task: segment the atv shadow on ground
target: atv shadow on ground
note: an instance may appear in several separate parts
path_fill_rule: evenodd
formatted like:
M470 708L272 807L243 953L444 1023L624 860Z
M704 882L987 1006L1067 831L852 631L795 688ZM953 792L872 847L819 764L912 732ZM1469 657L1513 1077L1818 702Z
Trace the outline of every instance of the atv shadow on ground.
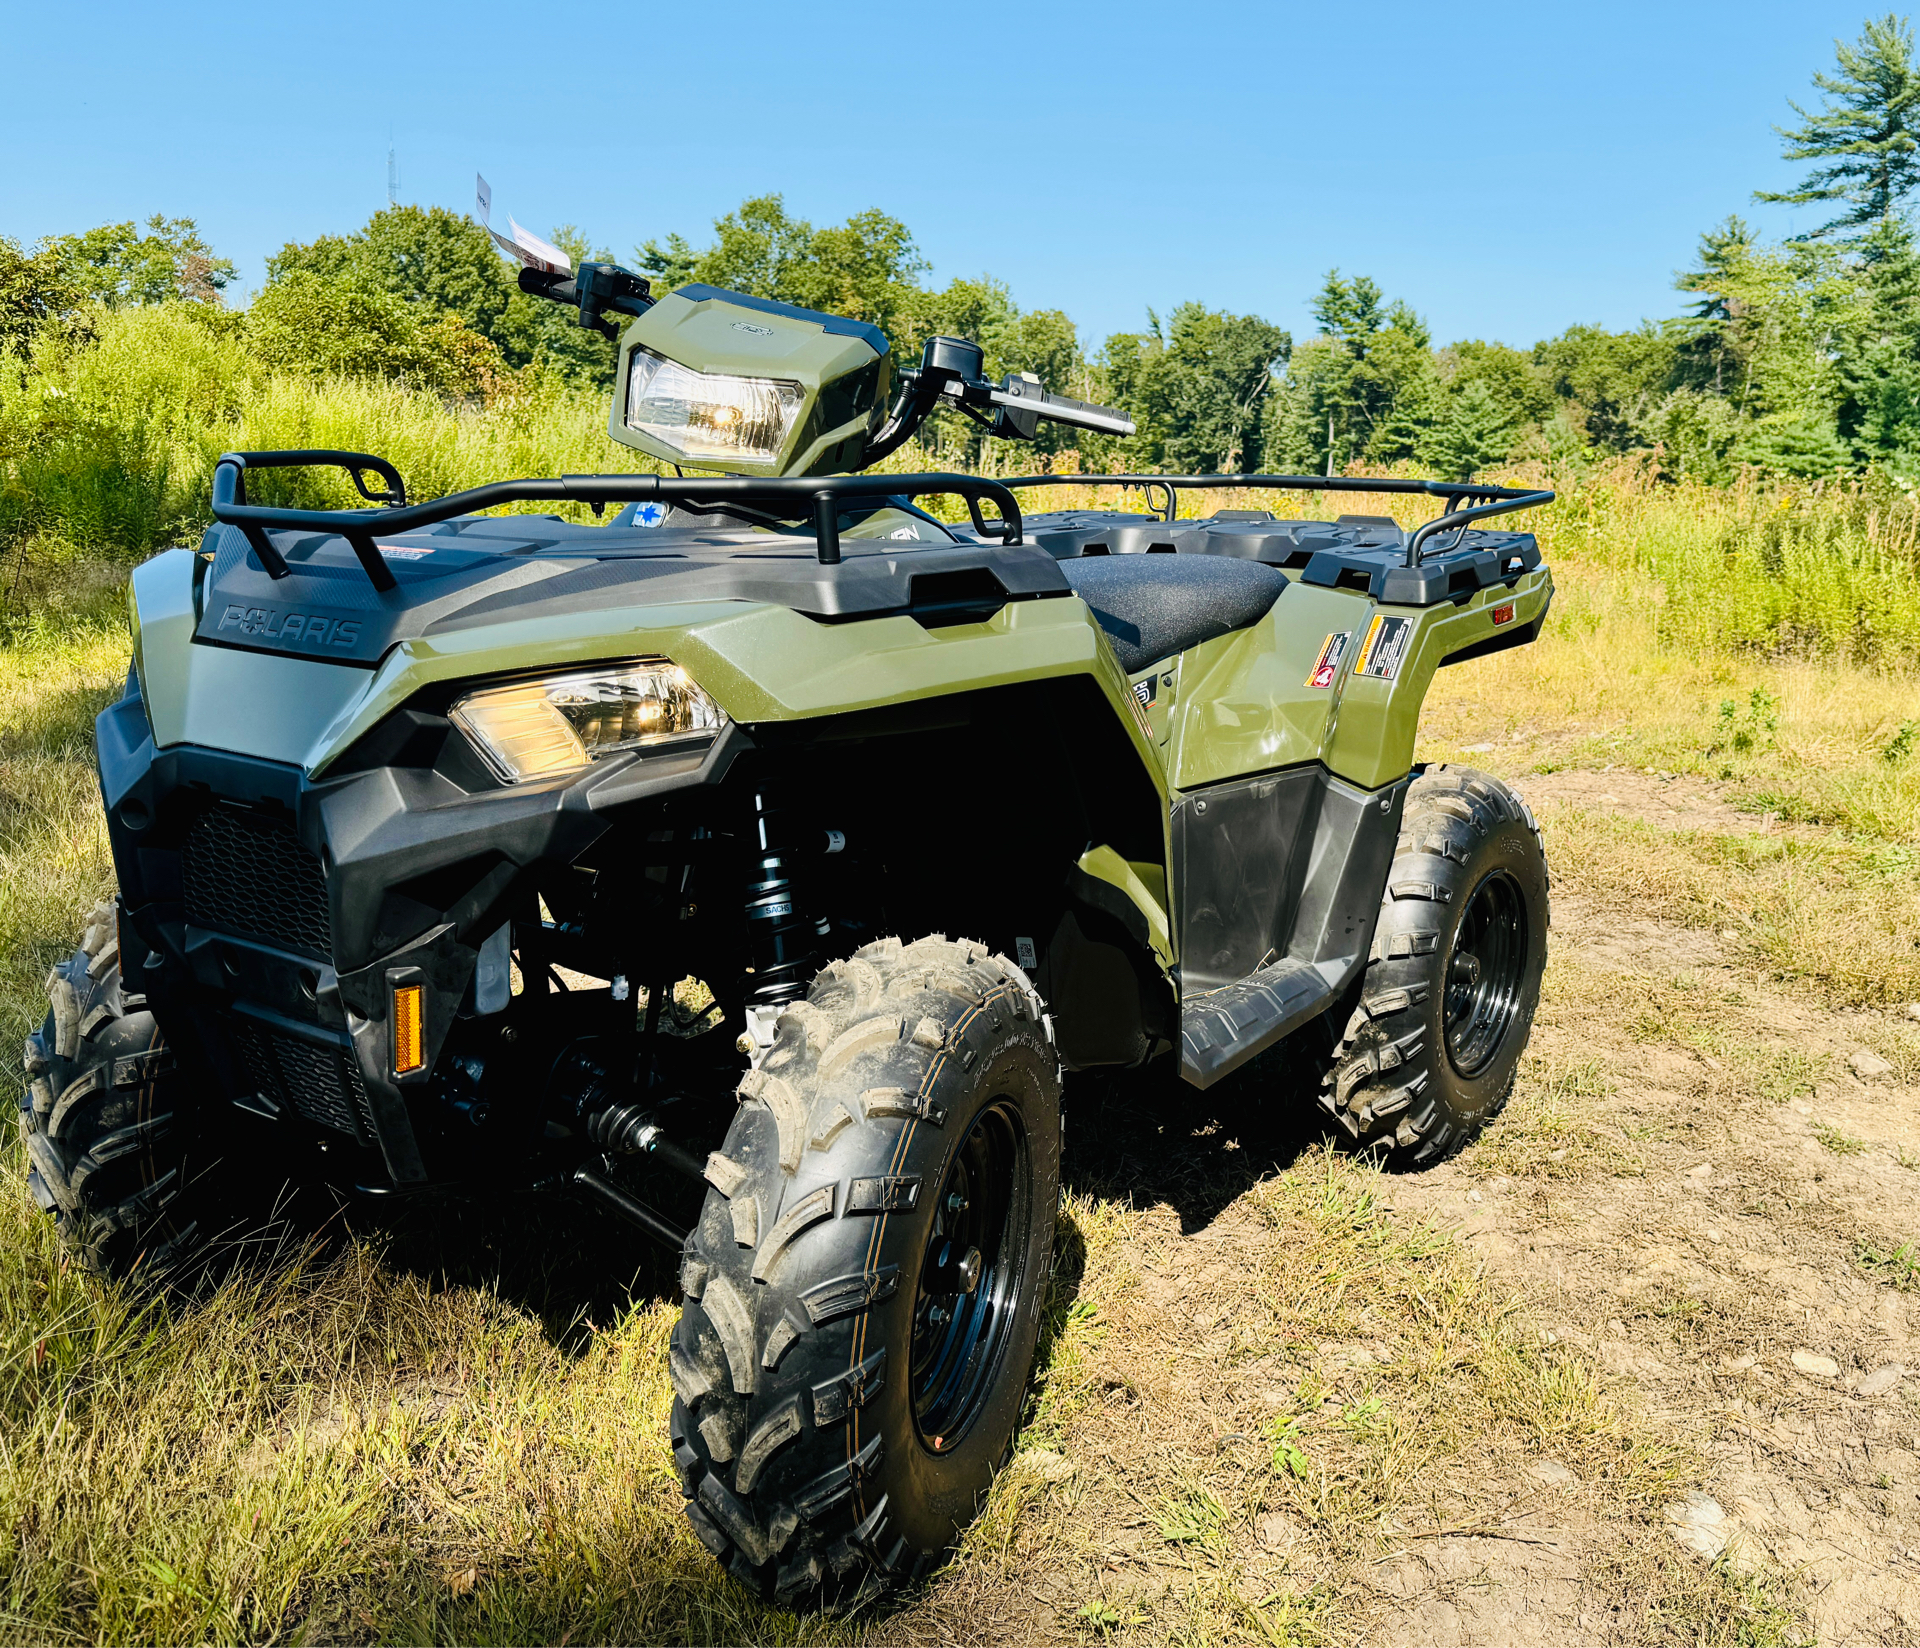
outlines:
M1063 1183L1070 1192L1164 1202L1178 1214L1184 1234L1203 1229L1250 1186L1287 1166L1328 1137L1314 1093L1319 1065L1282 1047L1203 1094L1186 1085L1167 1061L1134 1072L1074 1078L1068 1088ZM620 1221L564 1195L468 1193L348 1206L341 1221L345 1230L380 1241L387 1263L443 1287L486 1287L539 1318L548 1337L564 1351L584 1346L594 1330L611 1326L634 1302L677 1298L677 1259L664 1248ZM1040 1352L1076 1298L1086 1256L1079 1231L1065 1218L1057 1222L1053 1281Z
M582 1352L595 1332L613 1326L634 1304L678 1297L678 1259L641 1232L564 1194L451 1188L413 1196L362 1200L318 1184L277 1183L257 1178L245 1191L224 1196L228 1222L206 1245L189 1272L169 1278L168 1288L185 1302L203 1299L224 1282L293 1265L324 1265L354 1243L367 1243L387 1270L424 1281L432 1291L482 1290L538 1319L546 1338L566 1355Z
M350 1200L317 1186L282 1190L215 1245L199 1275L203 1281L305 1251L324 1254L354 1240L374 1243L384 1264L442 1290L483 1288L538 1319L548 1340L567 1354L583 1350L595 1331L612 1327L634 1304L678 1298L678 1260L662 1246L611 1216L566 1194L479 1189L437 1191L417 1196ZM1068 1079L1063 1184L1069 1192L1166 1204L1179 1216L1183 1235L1203 1229L1254 1183L1286 1168L1329 1136L1313 1092L1319 1061L1282 1045L1204 1094L1184 1084L1168 1059L1136 1071L1082 1074ZM1054 1276L1040 1354L1076 1298L1085 1255L1078 1229L1064 1217L1057 1223ZM671 1210L681 1220L697 1213L697 1198Z
M436 1289L483 1288L538 1318L549 1341L569 1354L583 1350L595 1331L612 1327L635 1303L678 1298L678 1256L619 1220L564 1195L526 1193L496 1197L451 1193L410 1204L350 1209L349 1221L355 1232L377 1233L387 1265L424 1278Z
M1072 1192L1165 1204L1180 1217L1182 1235L1204 1229L1243 1192L1331 1137L1315 1093L1321 1067L1318 1058L1283 1043L1209 1090L1200 1092L1182 1082L1170 1057L1133 1072L1083 1075L1069 1080L1063 1182Z

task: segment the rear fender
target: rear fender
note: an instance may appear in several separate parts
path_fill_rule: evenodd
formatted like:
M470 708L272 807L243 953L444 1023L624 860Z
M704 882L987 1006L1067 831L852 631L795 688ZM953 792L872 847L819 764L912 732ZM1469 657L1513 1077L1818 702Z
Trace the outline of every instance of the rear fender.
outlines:
M1179 660L1169 762L1175 792L1187 792L1246 776L1316 762L1366 790L1392 783L1410 770L1421 704L1437 666L1531 639L1544 616L1553 587L1543 567L1515 581L1476 591L1458 606L1448 602L1426 608L1383 606L1361 591L1292 582L1261 622L1193 648Z
M1329 741L1326 763L1330 770L1369 791L1394 782L1411 769L1422 704L1436 669L1446 662L1513 644L1536 635L1552 598L1551 574L1543 567L1521 576L1512 587L1497 585L1480 590L1458 607L1448 603L1425 609L1377 607L1358 641L1358 652L1347 665L1337 724Z

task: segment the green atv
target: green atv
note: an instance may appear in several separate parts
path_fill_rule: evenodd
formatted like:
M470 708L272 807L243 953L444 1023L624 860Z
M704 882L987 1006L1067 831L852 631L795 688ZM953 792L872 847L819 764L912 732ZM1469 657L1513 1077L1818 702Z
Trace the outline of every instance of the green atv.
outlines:
M500 482L422 504L379 456L333 451L227 453L202 547L163 552L132 575L132 670L98 725L98 770L120 891L50 980L51 1014L27 1043L22 1119L34 1193L78 1259L105 1274L165 1273L229 1229L231 1162L387 1200L441 1186L578 1195L670 1245L686 1302L670 1350L673 1452L697 1536L742 1581L800 1605L922 1575L973 1516L1019 1425L1051 1265L1066 1073L1160 1061L1202 1090L1284 1040L1343 1134L1401 1164L1437 1161L1500 1108L1531 1028L1545 956L1549 884L1527 807L1485 773L1411 765L1419 707L1434 669L1533 640L1553 590L1533 537L1481 525L1552 496L1476 484L1258 476L1100 477L1145 490L1143 511L1023 514L1016 495L1088 477L861 474L944 406L1009 439L1031 439L1041 419L1126 434L1128 420L1017 377L988 382L977 346L939 337L904 371L875 327L696 284L660 298L615 265L529 266L519 279L620 340L609 434L671 471ZM1413 532L1368 515L1305 523L1241 509L1182 518L1180 494L1219 486L1432 494L1445 512ZM367 508L297 508L298 465L343 467ZM616 511L600 524L482 510L563 501ZM971 525L946 526L916 500L946 497Z

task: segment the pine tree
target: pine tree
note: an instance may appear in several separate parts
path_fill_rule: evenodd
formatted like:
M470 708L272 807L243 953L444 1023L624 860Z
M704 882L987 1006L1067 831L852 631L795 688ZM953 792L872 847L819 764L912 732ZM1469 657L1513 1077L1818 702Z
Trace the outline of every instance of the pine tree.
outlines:
M1678 276L1677 289L1700 295L1689 315L1674 328L1682 338L1682 369L1695 387L1709 387L1716 396L1729 394L1728 367L1737 359L1730 335L1739 317L1739 302L1727 292L1756 248L1751 226L1737 216L1729 216L1725 222L1701 236L1698 266Z
M1472 381L1452 394L1445 416L1431 429L1422 445L1421 457L1445 479L1471 481L1478 472L1508 457L1513 441L1512 418L1484 382Z
M1908 19L1891 15L1866 23L1858 41L1851 47L1836 41L1837 74L1815 73L1814 85L1827 96L1824 109L1814 114L1789 101L1802 123L1797 129L1775 128L1786 141L1785 160L1818 162L1799 190L1783 193L1756 192L1757 201L1798 204L1829 202L1845 207L1836 218L1800 238L1815 239L1838 234L1846 242L1900 215L1906 198L1920 185L1920 66L1915 63L1912 31Z

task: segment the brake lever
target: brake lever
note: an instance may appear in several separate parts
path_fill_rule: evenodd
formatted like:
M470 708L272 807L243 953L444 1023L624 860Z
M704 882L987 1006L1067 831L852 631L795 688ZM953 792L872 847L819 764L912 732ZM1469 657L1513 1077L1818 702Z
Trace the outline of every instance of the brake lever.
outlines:
M1029 373L1009 374L1000 386L985 385L987 401L997 409L994 432L1013 439L1033 440L1040 418L1108 434L1131 437L1136 431L1135 422L1120 412L1046 391L1037 375Z

